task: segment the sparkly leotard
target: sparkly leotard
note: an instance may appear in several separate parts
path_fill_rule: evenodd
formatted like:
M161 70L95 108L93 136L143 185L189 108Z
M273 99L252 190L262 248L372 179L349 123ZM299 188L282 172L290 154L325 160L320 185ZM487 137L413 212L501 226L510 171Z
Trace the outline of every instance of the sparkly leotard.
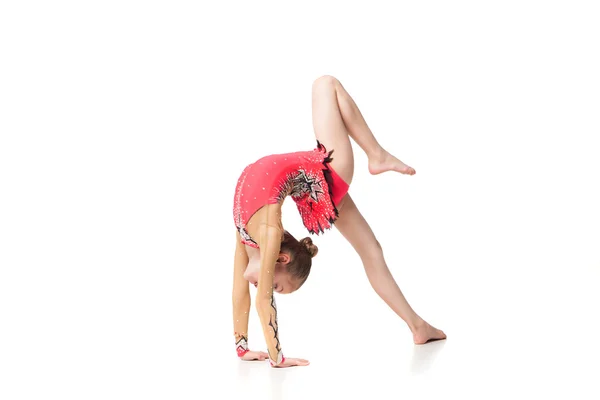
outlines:
M233 210L234 223L241 237L242 243L257 248L257 243L247 232L246 226L251 217L264 205L279 203L289 195L296 204L304 225L310 233L319 234L330 228L338 216L337 206L348 191L349 186L330 166L332 150L328 152L323 145L317 141L317 146L314 150L266 156L247 166L243 171L236 185Z

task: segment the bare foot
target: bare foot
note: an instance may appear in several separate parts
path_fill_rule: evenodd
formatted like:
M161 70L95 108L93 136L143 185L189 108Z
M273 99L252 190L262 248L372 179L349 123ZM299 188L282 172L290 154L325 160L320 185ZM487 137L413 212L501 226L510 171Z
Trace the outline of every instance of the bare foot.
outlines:
M369 171L372 175L376 175L388 171L395 171L404 174L413 175L417 172L413 168L407 165L397 158L388 152L384 150L377 157L373 157L369 159Z
M413 332L413 337L414 343L419 345L438 340L442 340L446 339L446 334L442 331L433 327L428 322L422 321L423 322L416 326Z

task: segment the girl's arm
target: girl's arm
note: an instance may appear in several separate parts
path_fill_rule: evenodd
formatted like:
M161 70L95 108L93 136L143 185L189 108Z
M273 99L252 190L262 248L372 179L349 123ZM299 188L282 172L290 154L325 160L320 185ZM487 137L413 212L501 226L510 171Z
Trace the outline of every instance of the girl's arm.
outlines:
M266 223L259 226L259 244L261 261L256 300L256 306L264 333L271 365L275 366L282 364L285 360L280 345L278 332L277 311L273 291L273 278L275 270L275 265L279 255L283 232L281 226L273 226Z
M244 278L244 273L248 263L248 256L243 244L241 242L239 233L236 233L236 246L234 260L233 289L232 297L233 301L233 320L235 340L237 353L240 358L244 356L248 351L248 335L247 337L249 313L251 300L250 298L249 283Z
M251 220L253 225L250 235L257 239L260 251L260 271L258 279L256 302L256 308L258 312L268 350L268 356L272 366L278 367L304 366L310 364L307 360L292 358L284 358L279 340L277 312L273 290L273 281L276 263L280 253L284 231L281 220L281 204L270 204L253 216Z

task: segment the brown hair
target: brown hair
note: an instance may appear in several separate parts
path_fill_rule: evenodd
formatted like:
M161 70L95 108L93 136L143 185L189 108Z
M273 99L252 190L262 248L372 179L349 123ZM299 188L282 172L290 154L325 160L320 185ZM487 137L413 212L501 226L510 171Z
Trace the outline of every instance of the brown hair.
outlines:
M311 237L305 237L299 241L292 236L288 231L285 231L280 251L289 254L290 260L287 266L287 270L292 277L296 278L299 282L299 288L306 280L310 272L312 264L312 258L316 256L318 252L318 248L312 241Z

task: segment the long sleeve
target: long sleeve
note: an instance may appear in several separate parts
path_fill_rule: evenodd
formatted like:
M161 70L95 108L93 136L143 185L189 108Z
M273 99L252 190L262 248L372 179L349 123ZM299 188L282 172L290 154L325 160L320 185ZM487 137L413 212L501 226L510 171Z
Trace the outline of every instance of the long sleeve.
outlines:
M233 284L232 298L233 308L233 320L235 344L238 357L242 357L248 350L248 325L251 300L249 288L249 284L244 278L244 272L248 264L248 256L240 240L239 234L236 234L236 247L234 259Z
M277 310L273 290L273 278L276 264L280 251L282 231L279 227L263 224L259 229L259 243L260 247L261 263L256 300L256 306L259 316L268 350L269 357L272 365L278 365L284 361L278 331Z

